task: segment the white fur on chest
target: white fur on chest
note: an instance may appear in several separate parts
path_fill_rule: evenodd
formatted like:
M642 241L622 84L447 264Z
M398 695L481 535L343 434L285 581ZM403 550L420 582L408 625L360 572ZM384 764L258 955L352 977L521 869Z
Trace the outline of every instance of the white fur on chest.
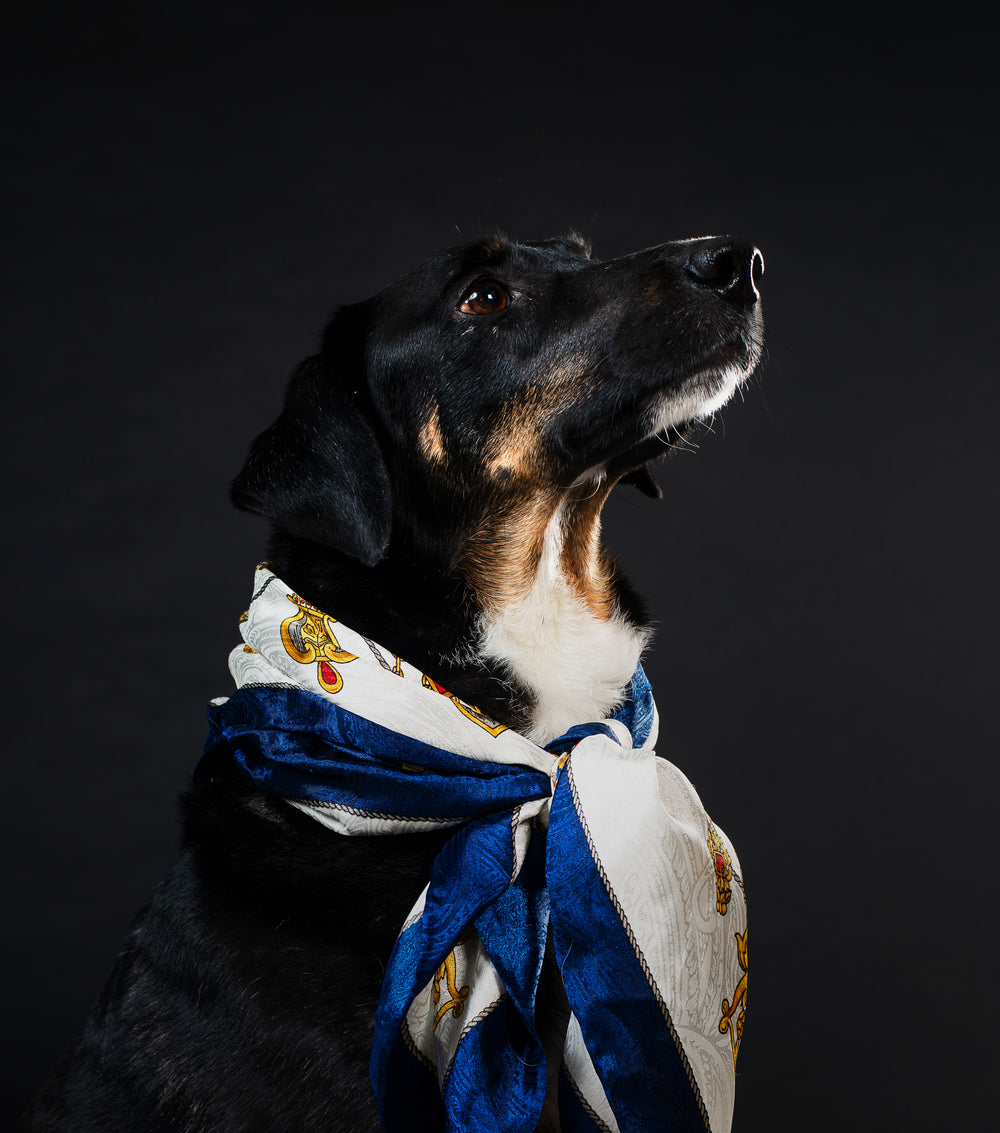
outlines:
M560 558L562 543L562 520L557 514L546 531L544 548L533 584L527 594L484 622L481 649L486 658L504 662L513 676L534 693L535 705L526 735L537 743L549 742L576 724L606 718L621 702L651 631L630 626L618 614L606 619L595 615L561 569Z

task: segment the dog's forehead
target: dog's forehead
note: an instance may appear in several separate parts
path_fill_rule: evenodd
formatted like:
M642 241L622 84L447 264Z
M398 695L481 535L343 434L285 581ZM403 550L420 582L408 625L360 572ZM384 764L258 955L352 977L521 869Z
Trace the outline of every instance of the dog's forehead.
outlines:
M545 271L578 270L590 262L590 246L583 238L574 233L570 233L565 236L520 243L514 242L502 235L497 235L454 250L461 258L463 266L502 269L508 268Z
M583 239L572 233L566 236L533 242L517 243L500 234L443 250L428 258L415 269L384 289L376 298L380 307L396 304L432 302L449 289L482 274L495 274L502 280L542 278L568 272L574 272L592 265L589 247Z
M590 248L584 239L571 232L566 236L537 241L517 243L500 234L452 250L458 272L466 271L494 270L501 274L548 273L579 270L590 263Z

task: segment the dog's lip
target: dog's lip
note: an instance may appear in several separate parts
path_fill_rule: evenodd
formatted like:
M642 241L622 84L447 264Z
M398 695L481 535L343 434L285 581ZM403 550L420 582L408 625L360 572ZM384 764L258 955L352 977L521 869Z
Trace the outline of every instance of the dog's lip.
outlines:
M694 369L695 373L727 367L735 364L741 364L743 360L743 344L738 338L723 343L714 350L706 357L702 359Z

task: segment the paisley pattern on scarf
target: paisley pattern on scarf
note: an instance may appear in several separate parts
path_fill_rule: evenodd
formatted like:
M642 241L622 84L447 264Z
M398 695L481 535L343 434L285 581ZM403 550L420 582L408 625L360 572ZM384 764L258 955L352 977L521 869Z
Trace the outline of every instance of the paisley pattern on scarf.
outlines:
M342 834L385 834L450 826L455 831L434 863L427 886L403 925L383 983L370 1068L385 1130L530 1133L538 1121L546 1089L545 1059L535 1022L535 1000L546 940L550 933L572 1011L560 1079L560 1113L564 1131L694 1130L724 1133L731 1128L735 1073L746 1002L746 907L738 858L724 833L710 821L693 787L677 768L655 755L656 713L646 676L638 668L626 701L612 719L581 724L543 747L494 721L398 657L293 594L266 566L258 568L254 598L240 625L244 641L229 657L238 692L211 704L208 751L222 746L252 781Z

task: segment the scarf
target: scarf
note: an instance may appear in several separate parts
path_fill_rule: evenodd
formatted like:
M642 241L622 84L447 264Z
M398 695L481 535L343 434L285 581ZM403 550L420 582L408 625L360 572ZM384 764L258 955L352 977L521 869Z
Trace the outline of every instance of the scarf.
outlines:
M385 834L452 827L454 833L434 862L428 883L403 925L386 971L376 1017L371 1076L386 1132L532 1133L547 1090L545 1059L535 1020L535 998L547 938L550 934L571 1010L558 1087L562 1129L569 1131L728 1131L731 1127L735 1073L746 1000L746 908L738 859L726 835L712 823L686 776L653 752L658 720L645 673L637 668L623 706L611 719L581 724L543 747L491 719L403 660L297 596L264 565L257 569L253 599L240 624L244 642L229 657L237 693L211 702L208 751L224 746L246 777L342 835Z

